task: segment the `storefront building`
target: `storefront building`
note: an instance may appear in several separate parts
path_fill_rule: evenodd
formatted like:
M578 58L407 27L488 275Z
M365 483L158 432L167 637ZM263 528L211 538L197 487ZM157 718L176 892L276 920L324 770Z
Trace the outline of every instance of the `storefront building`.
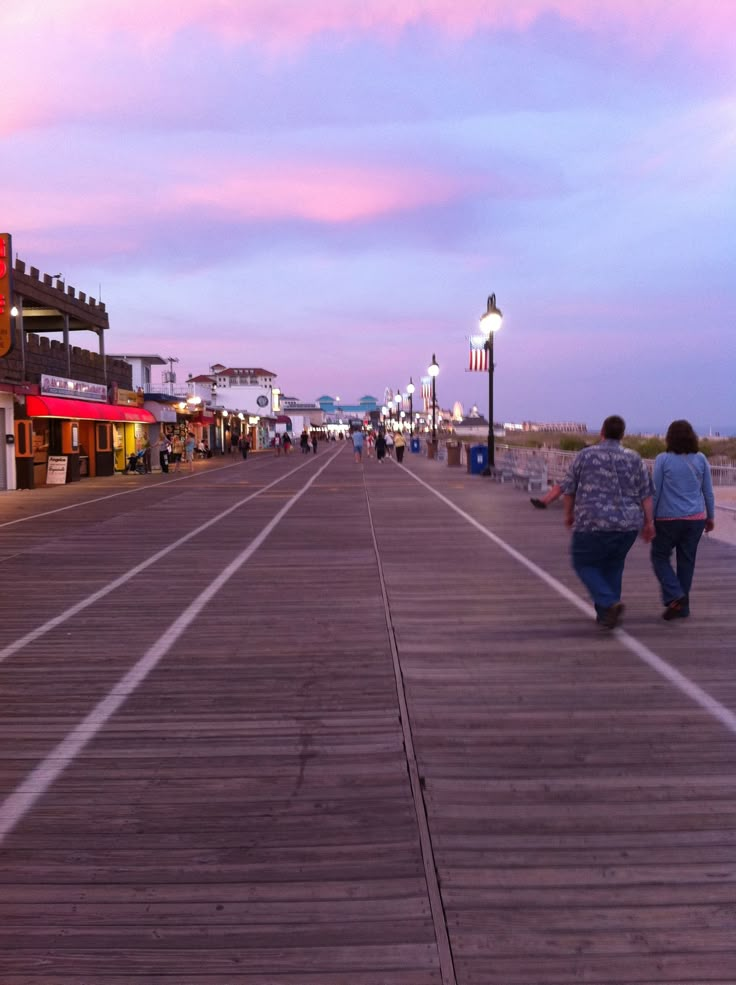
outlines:
M27 272L25 262L17 260L9 270L9 237L2 233L0 240L0 272L5 271L7 281L0 285L0 293L9 318L8 346L0 347L0 439L4 444L4 454L0 451L0 489L32 488L42 484L76 481L90 475L110 475L115 470L117 449L123 450L136 442L137 428L145 428L153 418L142 406L117 405L115 393L132 390L130 365L104 355L104 334L109 328L105 306L57 278L42 275L33 267ZM91 351L71 343L82 332L95 334L99 351ZM46 337L59 332L61 339Z

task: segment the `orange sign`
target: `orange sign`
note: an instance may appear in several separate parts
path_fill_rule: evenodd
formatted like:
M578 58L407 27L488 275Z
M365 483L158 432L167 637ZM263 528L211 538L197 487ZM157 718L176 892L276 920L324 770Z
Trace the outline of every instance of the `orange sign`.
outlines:
M12 247L10 234L0 234L0 358L6 355L13 349L13 338L12 327L13 319L11 314L12 300Z

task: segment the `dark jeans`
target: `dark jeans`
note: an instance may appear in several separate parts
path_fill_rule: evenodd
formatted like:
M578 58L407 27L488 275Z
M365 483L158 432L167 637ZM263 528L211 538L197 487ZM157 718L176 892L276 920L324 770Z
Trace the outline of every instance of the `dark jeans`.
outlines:
M574 570L589 592L599 616L612 605L620 601L625 560L638 535L638 529L624 531L602 531L588 532L582 531L573 533L571 551Z
M405 449L404 446L396 446L396 456L398 463L402 463Z
M705 528L705 520L655 520L656 535L651 545L651 560L655 574L659 581L664 605L668 605L671 601L688 596L692 584L698 544ZM670 558L675 551L676 571L672 566Z

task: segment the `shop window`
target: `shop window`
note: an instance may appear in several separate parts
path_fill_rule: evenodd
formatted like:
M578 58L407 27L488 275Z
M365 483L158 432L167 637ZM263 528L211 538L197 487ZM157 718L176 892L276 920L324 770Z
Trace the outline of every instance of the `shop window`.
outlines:
M96 424L96 448L98 452L111 452L111 428L109 424Z
M15 422L15 456L25 458L33 456L32 421L25 419L17 419Z

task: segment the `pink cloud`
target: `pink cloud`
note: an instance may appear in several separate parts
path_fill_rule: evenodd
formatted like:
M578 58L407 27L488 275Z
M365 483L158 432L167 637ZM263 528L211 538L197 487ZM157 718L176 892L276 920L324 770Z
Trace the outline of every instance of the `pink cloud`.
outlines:
M452 203L478 189L479 179L472 177L452 177L426 169L396 168L307 160L239 165L192 161L163 164L159 182L142 181L111 184L101 179L99 186L83 176L70 178L62 198L55 188L35 187L32 191L20 182L3 207L4 223L39 248L49 236L56 240L55 230L66 230L72 214L76 230L93 229L102 221L107 229L122 231L118 252L127 253L135 229L143 230L151 223L208 218L238 222L259 221L301 221L330 225L369 221L404 212Z
M251 166L234 174L224 175L215 182L189 182L180 184L173 192L170 205L183 210L190 207L205 208L241 219L296 219L333 224L365 220L424 206L433 206L451 201L468 190L460 180L436 174L332 164L307 164L296 162L289 165Z
M72 36L85 44L99 40L101 35L124 32L145 45L165 43L182 30L195 29L213 34L230 43L258 42L275 48L305 43L317 35L333 32L351 36L371 34L395 36L411 26L427 24L451 36L466 37L480 30L525 31L550 14L588 31L616 34L636 47L654 48L675 37L703 50L731 48L736 18L736 5L710 0L575 0L525 0L524 4L501 0L341 0L241 0L237 3L214 3L210 0L149 0L142 17L138 5L122 0L56 0L50 12L45 6L31 7L26 0L4 0L0 16L0 33L30 30Z

